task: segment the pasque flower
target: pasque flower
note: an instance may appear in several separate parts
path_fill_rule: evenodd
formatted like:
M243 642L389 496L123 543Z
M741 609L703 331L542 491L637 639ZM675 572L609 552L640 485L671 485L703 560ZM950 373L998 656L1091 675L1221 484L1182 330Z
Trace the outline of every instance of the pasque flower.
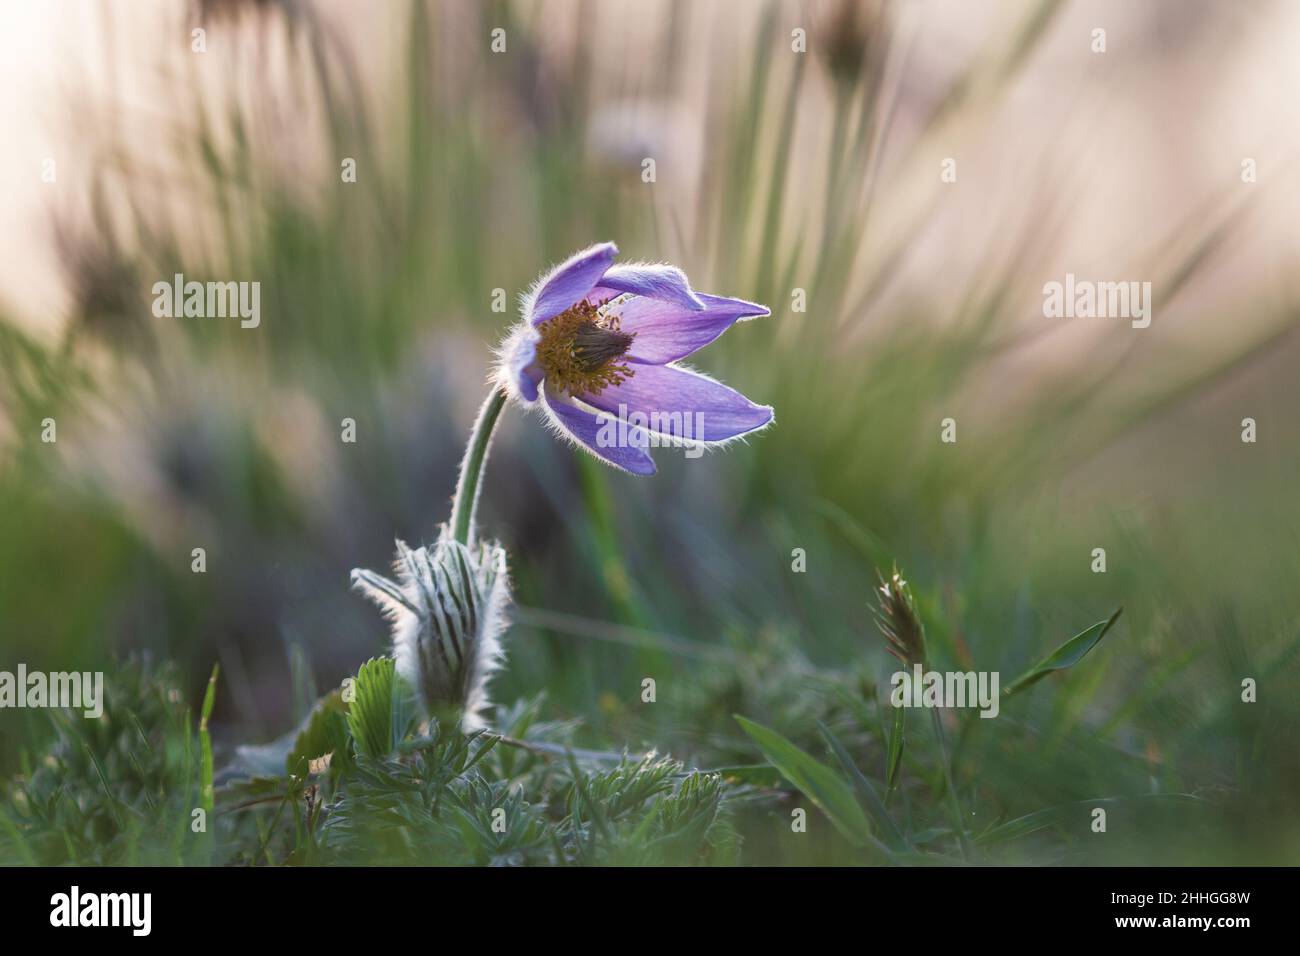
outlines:
M393 655L398 673L416 690L427 715L473 730L482 726L481 712L488 706L487 682L503 659L500 637L505 627L505 612L510 600L503 549L498 544L482 542L467 545L455 539L444 524L435 545L413 549L397 540L396 581L361 568L352 572L352 585L381 608L392 624Z
M772 423L773 408L755 404L738 392L677 362L713 341L735 322L770 314L765 307L747 301L694 292L682 270L667 265L636 263L614 264L618 250L613 243L601 243L579 252L540 278L523 299L521 322L509 333L498 351L497 384L522 404L540 404L555 430L614 466L639 475L654 474L656 466L646 450L653 444L709 445L738 438Z
M450 518L432 546L413 549L397 541L396 581L363 569L352 571L352 586L375 602L390 619L396 670L415 689L429 718L468 730L483 726L480 713L488 704L486 684L502 659L501 639L510 598L503 551L498 544L475 541L475 519L482 478L497 421L508 399L542 406L555 430L610 464L638 475L654 474L655 466L645 449L653 443L708 445L729 441L771 424L774 412L710 378L676 363L720 336L734 322L769 314L761 304L694 292L679 268L653 264L614 265L617 247L605 242L578 253L539 279L523 300L522 319L499 348L494 385L481 407L463 457Z

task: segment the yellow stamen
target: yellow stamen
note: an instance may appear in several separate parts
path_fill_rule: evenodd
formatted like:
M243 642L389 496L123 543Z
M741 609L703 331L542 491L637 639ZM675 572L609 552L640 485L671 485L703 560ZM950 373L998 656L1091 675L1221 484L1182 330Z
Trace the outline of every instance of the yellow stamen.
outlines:
M569 394L598 394L606 388L626 381L633 374L628 364L618 361L628 350L635 335L620 331L618 316L600 311L608 302L590 303L584 300L557 316L539 325L540 342L537 348L537 358L545 372L547 384Z

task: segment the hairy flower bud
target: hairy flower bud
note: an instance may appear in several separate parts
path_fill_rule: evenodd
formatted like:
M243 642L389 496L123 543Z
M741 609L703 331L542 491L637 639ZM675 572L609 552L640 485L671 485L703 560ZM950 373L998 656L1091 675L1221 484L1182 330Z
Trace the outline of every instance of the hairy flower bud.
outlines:
M470 548L454 540L445 524L435 545L413 549L397 540L396 581L359 568L351 573L352 586L379 606L392 625L393 653L398 673L415 689L429 717L460 724L466 731L483 727L481 713L489 704L487 682L504 658L500 638L505 626L505 611L510 599L504 551L498 544L479 542Z

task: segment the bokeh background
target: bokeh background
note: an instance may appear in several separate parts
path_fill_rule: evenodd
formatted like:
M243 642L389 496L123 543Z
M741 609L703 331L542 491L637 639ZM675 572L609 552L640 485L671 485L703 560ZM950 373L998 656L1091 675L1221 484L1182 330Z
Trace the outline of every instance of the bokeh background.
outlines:
M679 263L699 289L769 303L773 317L741 325L698 357L698 366L777 410L777 425L748 443L694 461L664 450L653 480L618 474L558 443L535 418L510 409L494 446L480 519L510 550L518 607L497 700L533 699L583 747L664 751L702 768L757 760L731 716L740 712L821 753L815 721L827 721L874 770L884 761L878 697L893 667L871 617L876 571L898 563L916 591L937 665L1019 673L1067 638L1123 606L1120 623L1084 662L1005 706L999 720L953 723L955 777L974 830L1057 807L1052 825L995 850L998 862L1282 863L1300 860L1300 592L1296 177L1299 3L826 2L553 0L65 2L0 9L0 198L0 668L109 670L132 655L176 662L195 705L214 660L223 667L214 721L218 752L278 736L387 640L383 621L347 586L350 568L386 566L394 538L427 541L447 514L456 468L506 315L491 311L495 288L513 302L543 268L593 241L617 240L625 256ZM155 319L150 286L180 271L189 279L260 281L262 326L245 331L232 319ZM1042 317L1042 285L1065 276L1153 283L1154 322ZM848 862L833 833L790 835L787 810L756 807L740 820L750 862ZM944 814L934 750L921 733L898 797L918 828ZM44 714L0 713L0 771L19 772L49 732ZM1113 799L1109 834L1095 838L1077 807ZM939 442L943 418L958 420L957 444ZM1258 703L1240 702L1244 677L1258 681ZM640 702L644 676L657 679L657 703ZM194 547L207 550L207 573L190 572ZM1090 571L1095 547L1107 549L1107 573ZM1258 442L1241 442L1244 417L1258 422ZM43 419L57 420L57 442L41 442ZM357 442L340 441L342 419L355 419Z

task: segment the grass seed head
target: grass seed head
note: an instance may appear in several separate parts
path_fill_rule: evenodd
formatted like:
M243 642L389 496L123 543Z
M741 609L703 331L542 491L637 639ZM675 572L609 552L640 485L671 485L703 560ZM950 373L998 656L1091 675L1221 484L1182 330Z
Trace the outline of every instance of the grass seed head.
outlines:
M886 642L886 650L906 666L924 662L926 657L924 630L910 587L895 566L887 579L877 571L877 576L880 583L876 593L880 608L874 610L877 624Z

